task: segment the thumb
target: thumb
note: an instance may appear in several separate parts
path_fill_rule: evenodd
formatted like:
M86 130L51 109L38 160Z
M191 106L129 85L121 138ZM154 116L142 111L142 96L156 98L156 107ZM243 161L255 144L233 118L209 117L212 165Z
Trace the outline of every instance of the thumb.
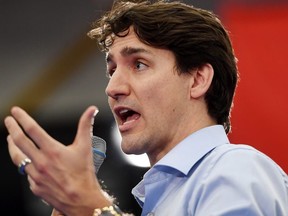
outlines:
M93 129L94 118L99 111L97 107L95 106L91 106L86 109L86 110L82 115L79 121L76 137L74 143L77 145L85 144L87 143L91 143L91 140ZM78 147L80 147L79 145Z

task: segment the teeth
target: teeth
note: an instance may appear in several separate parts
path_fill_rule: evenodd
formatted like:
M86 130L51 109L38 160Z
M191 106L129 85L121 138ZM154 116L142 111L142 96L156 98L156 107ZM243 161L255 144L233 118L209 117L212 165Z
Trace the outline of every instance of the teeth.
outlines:
M122 109L124 110L120 110L119 112L121 115L128 112L130 110L126 109Z

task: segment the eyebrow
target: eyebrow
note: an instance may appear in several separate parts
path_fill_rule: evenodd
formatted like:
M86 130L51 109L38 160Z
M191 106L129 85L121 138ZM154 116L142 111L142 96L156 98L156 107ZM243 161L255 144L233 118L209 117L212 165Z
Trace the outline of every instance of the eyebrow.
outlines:
M133 54L144 53L152 53L146 49L142 48L138 48L130 47L127 46L123 48L120 52L120 53L123 57L127 57L133 55ZM113 55L109 53L107 53L106 58L106 63L108 63L113 59Z

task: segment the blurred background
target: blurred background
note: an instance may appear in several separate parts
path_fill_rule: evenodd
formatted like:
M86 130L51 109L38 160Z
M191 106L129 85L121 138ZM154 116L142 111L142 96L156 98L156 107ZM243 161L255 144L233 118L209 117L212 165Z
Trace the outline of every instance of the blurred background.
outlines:
M4 117L9 114L9 110L14 104L26 109L53 137L66 144L71 143L76 133L78 119L87 106L93 104L98 106L100 111L95 120L94 133L107 141L107 157L98 174L103 183L112 195L117 197L123 210L139 215L141 211L130 193L131 189L140 181L143 175L147 170L145 158L141 156L136 158L144 161L136 164L134 158L125 158L119 147L119 136L107 103L107 98L104 92L108 80L105 75L104 54L100 53L94 41L89 40L86 34L95 20L111 7L112 0L88 0L84 1L68 0L28 0L24 1L10 0L0 0L0 162L0 206L1 212L8 212L12 216L23 216L50 215L52 209L44 204L30 192L26 177L18 174L17 169L12 163L8 153L6 140L7 132L3 125ZM288 55L288 5L286 0L229 0L223 1L209 0L185 1L193 5L214 11L221 19L230 32L236 55L239 61L240 80L232 114L232 133L229 135L232 143L247 143L262 151L278 163L288 173L288 148L286 135L288 119L287 115L288 101L287 81Z

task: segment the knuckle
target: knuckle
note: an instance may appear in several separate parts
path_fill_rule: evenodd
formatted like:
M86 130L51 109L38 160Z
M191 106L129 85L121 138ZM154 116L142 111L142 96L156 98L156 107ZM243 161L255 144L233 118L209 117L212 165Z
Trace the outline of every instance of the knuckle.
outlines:
M21 142L26 138L25 134L21 131L22 132L18 131L20 132L15 132L13 137L15 142L17 143Z
M48 165L46 161L44 160L43 160L37 163L37 171L38 171L40 175L35 177L37 178L36 179L40 178L39 179L39 182L43 181L42 180L42 176L46 176L48 172Z
M36 130L37 129L35 125L31 124L30 124L26 126L25 129L26 133L30 135L30 134L34 134Z

